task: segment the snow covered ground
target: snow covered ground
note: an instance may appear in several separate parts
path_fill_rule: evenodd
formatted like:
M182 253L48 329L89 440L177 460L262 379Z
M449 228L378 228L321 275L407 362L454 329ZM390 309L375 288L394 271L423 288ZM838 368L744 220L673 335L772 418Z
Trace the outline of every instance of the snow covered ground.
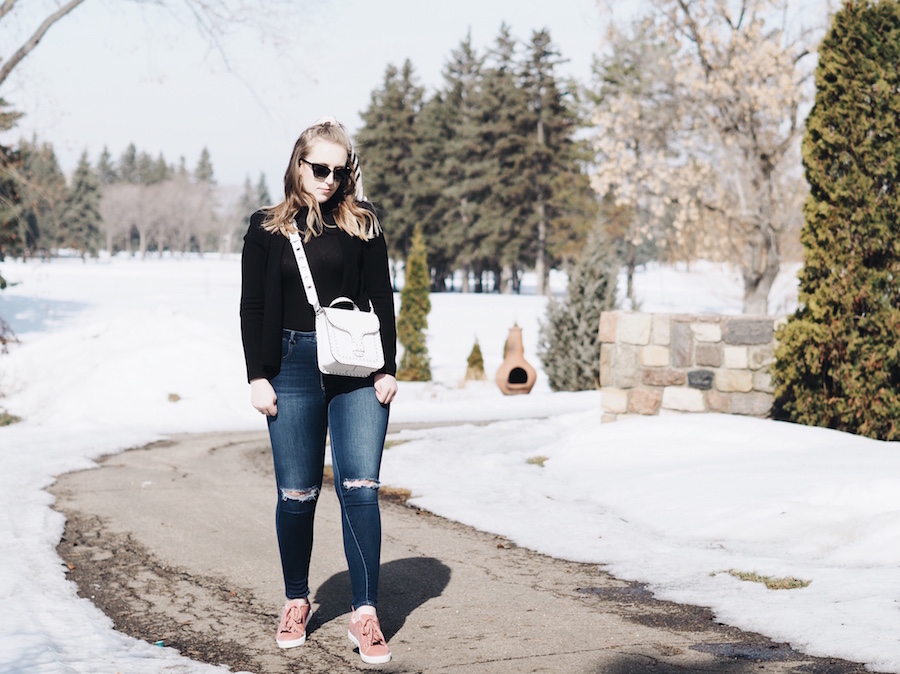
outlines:
M427 384L402 384L391 417L397 422L500 421L405 431L384 457L383 481L412 489L415 504L554 556L600 564L621 578L645 581L659 597L710 606L720 621L763 633L811 654L860 660L876 671L900 671L900 447L836 432L756 419L713 415L666 416L599 425L599 392L552 393L542 376L530 396L503 397L492 383L462 383L468 352L478 338L489 378L500 364L504 340L514 322L522 326L527 359L538 368L537 331L546 301L538 296L433 295L428 342L435 381ZM0 656L0 672L193 672L222 671L116 633L102 612L76 595L54 550L65 524L44 489L62 472L88 467L96 457L181 432L265 428L248 401L238 326L239 260L232 258L0 262L0 273L16 285L0 293L0 315L10 322L23 342L0 359L0 405L24 421L0 430ZM643 311L740 312L740 276L718 265L696 263L690 269L661 267L640 270L635 282ZM775 591L728 574L730 570L811 581L806 588ZM771 305L783 313L796 305L794 267L778 280ZM545 456L543 467L527 460Z

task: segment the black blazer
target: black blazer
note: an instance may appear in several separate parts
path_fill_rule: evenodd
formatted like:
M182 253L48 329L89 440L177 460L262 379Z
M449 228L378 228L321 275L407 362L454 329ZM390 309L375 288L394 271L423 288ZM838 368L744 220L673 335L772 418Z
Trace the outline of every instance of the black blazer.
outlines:
M289 239L279 233L271 233L261 227L266 213L258 211L251 216L242 251L242 292L240 306L241 329L248 381L258 378L272 379L280 372L283 323L283 308L280 264L285 247L289 245ZM371 301L380 322L385 364L379 372L394 375L396 371L396 326L386 244L383 233L368 242L340 231L339 236L344 262L343 280L340 295L350 297L364 310ZM304 222L306 213L302 210L297 216L297 222Z

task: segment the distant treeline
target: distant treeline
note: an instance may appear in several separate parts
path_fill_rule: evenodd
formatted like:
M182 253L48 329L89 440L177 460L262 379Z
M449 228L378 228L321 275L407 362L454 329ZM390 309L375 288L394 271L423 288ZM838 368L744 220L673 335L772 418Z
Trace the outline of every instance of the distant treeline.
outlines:
M95 164L84 151L70 180L66 180L51 144L21 140L15 148L3 148L4 164L0 179L0 260L5 254L17 257L54 256L63 251L83 255L96 255L101 248L111 252L126 251L146 255L148 251L204 252L209 251L229 252L235 249L236 232L247 213L270 200L263 174L254 188L248 177L238 204L229 205L217 190L209 151L204 148L193 169L189 171L183 156L177 164L169 164L161 154L155 158L130 144L116 161L105 147Z

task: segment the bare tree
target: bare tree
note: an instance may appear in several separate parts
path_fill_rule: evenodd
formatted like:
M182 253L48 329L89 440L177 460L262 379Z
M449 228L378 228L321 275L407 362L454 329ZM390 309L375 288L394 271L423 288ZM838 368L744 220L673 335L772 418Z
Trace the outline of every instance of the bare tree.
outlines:
M231 26L246 25L260 28L264 34L277 35L281 33L274 29L283 22L285 16L297 15L297 3L290 0L131 0L137 3L153 6L173 12L186 11L193 20L200 34L218 50L224 61L228 63L226 52L221 46L220 39ZM38 45L48 30L88 0L54 0L45 2L35 11L35 0L0 0L0 27L7 27L15 19L25 20L21 16L26 10L37 18L25 37L6 55L0 53L0 88L15 69ZM3 53L10 45L4 45Z
M719 256L739 264L744 279L744 312L766 314L769 291L780 268L779 236L797 220L803 188L798 151L804 108L811 98L812 52L816 32L804 29L792 35L785 24L789 0L652 0L653 10L647 25L655 34L654 43L674 46L664 71L672 75L670 91L678 110L665 144L639 155L634 146L621 153L607 151L599 163L604 185L611 186L617 165L633 178L637 189L624 199L644 198L658 214L665 210L673 219L672 241L687 256ZM633 92L616 102L634 120L660 100L658 91L651 87L634 97Z

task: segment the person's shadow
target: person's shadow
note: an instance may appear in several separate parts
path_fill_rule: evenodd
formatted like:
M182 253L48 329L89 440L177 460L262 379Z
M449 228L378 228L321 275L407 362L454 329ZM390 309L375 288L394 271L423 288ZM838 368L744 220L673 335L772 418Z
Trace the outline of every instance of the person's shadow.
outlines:
M438 560L430 557L411 557L383 563L380 570L378 617L383 633L388 640L399 631L412 611L430 599L440 596L449 582L451 574L450 568ZM348 571L343 571L334 575L323 583L315 594L314 600L319 606L311 615L307 627L307 634L311 634L319 627L340 616L349 613L351 592Z

